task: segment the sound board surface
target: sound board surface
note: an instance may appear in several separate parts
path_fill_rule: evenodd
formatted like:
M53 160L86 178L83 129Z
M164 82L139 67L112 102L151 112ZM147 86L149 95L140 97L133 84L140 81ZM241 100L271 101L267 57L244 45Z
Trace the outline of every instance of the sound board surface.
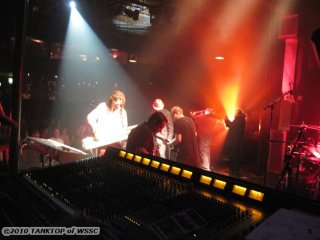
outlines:
M25 172L19 176L1 182L1 188L3 195L2 200L11 208L3 213L7 216L3 226L11 225L24 226L57 226L87 225L100 227L99 239L162 239L166 240L181 239L243 239L269 216L282 207L294 208L308 200L291 198L278 192L268 191L264 188L224 176L204 171L163 159L136 155L127 152L116 148L110 148L105 156L85 158L68 164ZM309 202L308 209L319 211L317 203ZM18 209L14 210L16 205L20 205Z

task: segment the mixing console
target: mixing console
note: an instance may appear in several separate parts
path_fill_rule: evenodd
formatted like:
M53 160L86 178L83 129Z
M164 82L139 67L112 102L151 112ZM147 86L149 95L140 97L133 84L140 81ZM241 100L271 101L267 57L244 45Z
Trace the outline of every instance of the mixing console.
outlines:
M99 239L162 239L166 240L181 239L243 239L271 214L279 208L288 197L269 192L263 188L211 173L159 158L150 159L150 156L137 156L115 148L110 148L106 155L101 157L90 157L66 164L27 172L1 182L2 195L9 197L2 197L2 201L11 206L5 213L7 219L3 225L24 226L51 226L84 225L99 226L101 230ZM279 205L269 205L276 199ZM292 200L290 208L295 206ZM19 209L13 210L19 204Z

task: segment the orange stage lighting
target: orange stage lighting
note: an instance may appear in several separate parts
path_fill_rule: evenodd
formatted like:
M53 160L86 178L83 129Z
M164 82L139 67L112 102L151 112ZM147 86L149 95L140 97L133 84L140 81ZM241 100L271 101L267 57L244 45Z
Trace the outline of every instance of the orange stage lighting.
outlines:
M226 86L220 90L220 96L221 102L224 108L226 114L231 121L234 119L235 114L235 110L238 105L238 99L239 85L235 83L234 84L227 86Z

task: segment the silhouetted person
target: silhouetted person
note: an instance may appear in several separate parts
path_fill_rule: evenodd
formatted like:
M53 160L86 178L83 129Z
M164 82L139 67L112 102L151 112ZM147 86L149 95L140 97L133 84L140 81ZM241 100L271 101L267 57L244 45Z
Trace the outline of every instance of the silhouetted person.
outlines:
M156 148L155 150L155 145L154 140L155 134L159 133L166 125L167 123L167 119L163 113L159 112L154 112L148 119L148 121L143 123L139 125L131 131L128 137L127 141L126 150L137 154L143 154L154 155Z
M214 129L216 122L216 120L213 112L211 109L207 109L202 111L198 114L193 114L191 111L191 115L194 121L196 127L198 144L200 157L201 167L202 168L206 170L210 171L211 159L210 151L211 149L211 145L214 133Z
M170 157L170 151L168 147L167 146L167 141L168 141L172 140L173 136L173 120L170 111L166 109L164 104L162 100L158 98L154 100L153 105L153 110L157 112L161 112L164 114L168 121L167 125L162 130L162 131L156 134L156 146L158 150L159 154L160 157L169 159Z
M174 121L174 131L176 140L174 144L177 149L176 161L182 163L190 165L197 167L201 167L199 157L199 153L197 139L196 129L193 120L189 117L184 116L182 107L175 106L171 109L171 113Z
M229 164L230 176L236 177L240 177L240 173L239 166L241 158L241 152L243 141L245 129L246 121L246 115L239 109L238 108L235 116L235 120L231 121L227 118L225 119L225 123L229 130L226 141L225 146L226 152L228 156L229 160Z

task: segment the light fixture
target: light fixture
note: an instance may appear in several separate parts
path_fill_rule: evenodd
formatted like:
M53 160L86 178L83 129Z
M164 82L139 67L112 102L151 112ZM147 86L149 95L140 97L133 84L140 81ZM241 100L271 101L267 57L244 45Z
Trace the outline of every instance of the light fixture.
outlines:
M215 59L218 60L224 60L224 57L222 56L216 56Z
M76 8L76 3L74 1L70 1L69 4L70 8L72 9Z
M135 55L131 54L129 56L129 60L127 60L131 63L136 63L137 61L137 57Z
M8 78L8 82L11 86L13 83L13 78L11 77Z

